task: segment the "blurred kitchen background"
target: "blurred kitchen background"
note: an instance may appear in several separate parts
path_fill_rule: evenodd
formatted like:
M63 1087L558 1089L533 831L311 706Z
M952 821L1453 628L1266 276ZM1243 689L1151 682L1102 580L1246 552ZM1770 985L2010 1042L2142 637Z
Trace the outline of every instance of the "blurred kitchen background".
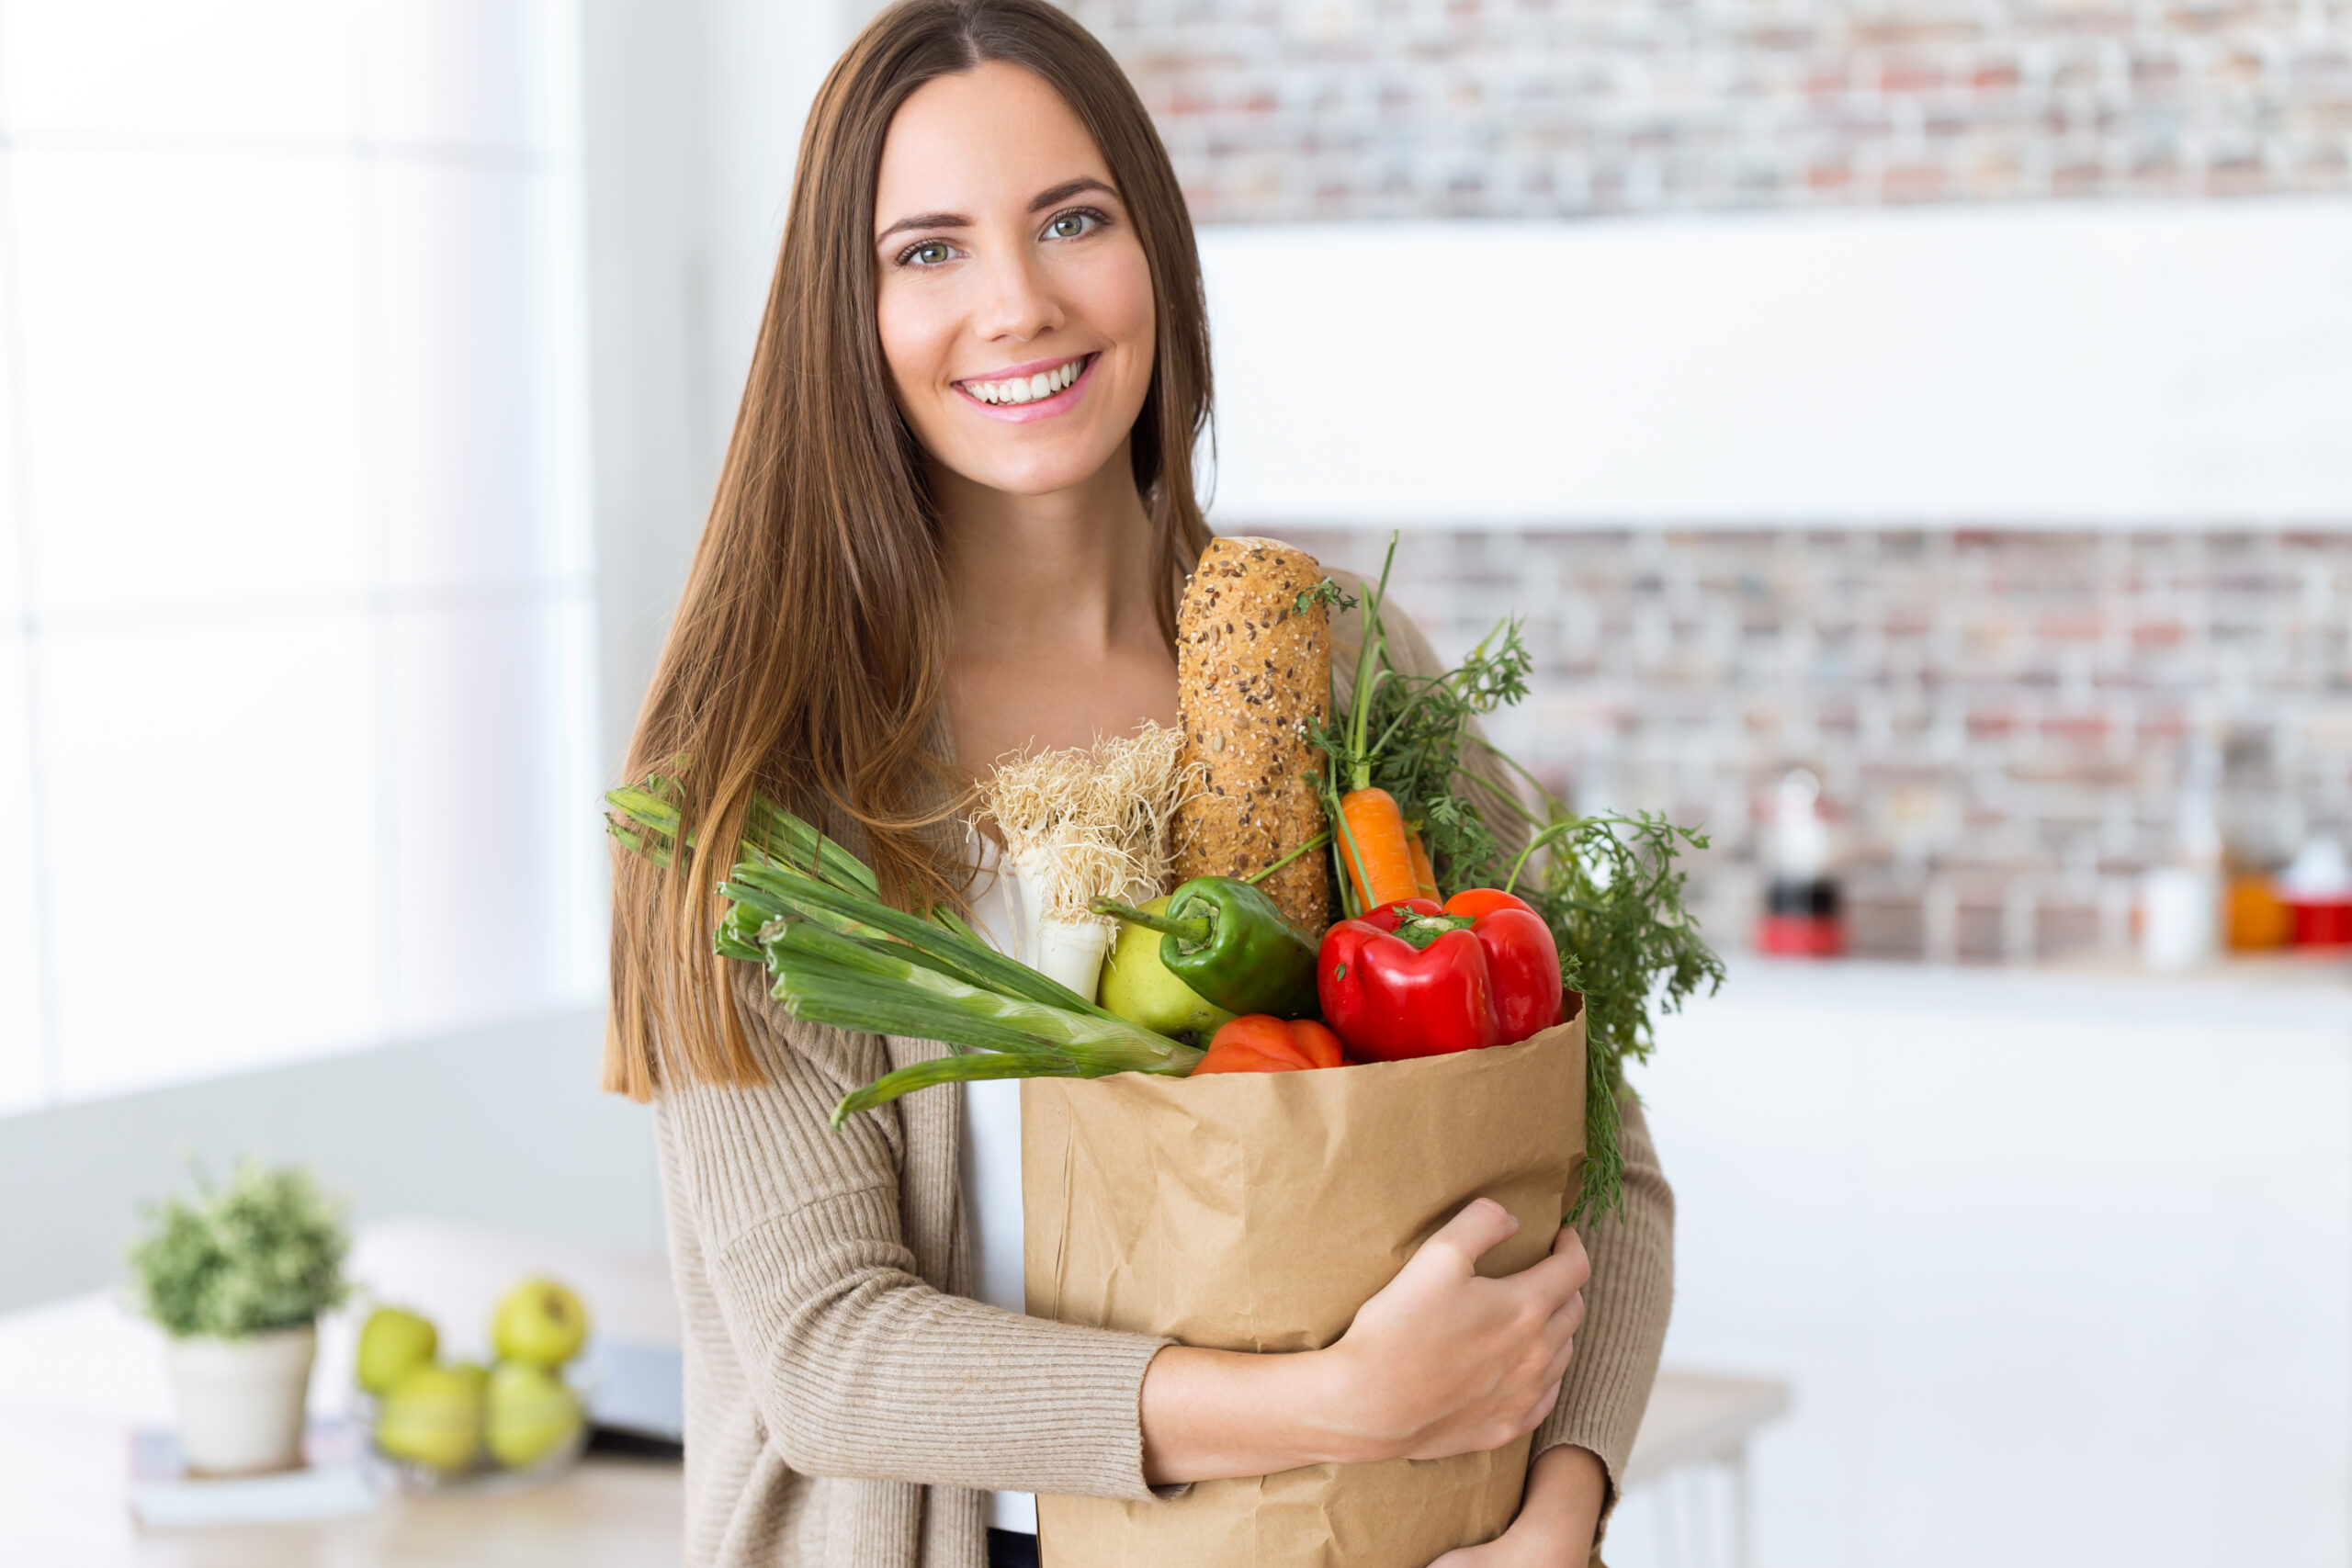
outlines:
M1121 57L1160 124L1199 220L1218 346L1214 521L1372 570L1396 529L1396 596L1450 653L1522 616L1536 684L1496 735L1582 808L1656 809L1708 832L1690 890L1734 968L1724 994L1668 1022L1639 1085L1681 1201L1674 1366L1785 1382L1788 1415L1627 1498L1611 1555L1623 1568L1725 1560L1743 1529L1760 1564L2352 1562L2352 948L2270 945L2352 902L2328 851L2352 814L2352 0L1158 0L1071 7ZM153 1380L5 1332L115 1286L139 1202L244 1150L308 1162L401 1257L435 1224L496 1255L642 1258L662 1237L644 1111L597 1093L604 859L596 816L699 525L742 379L808 96L869 8L859 0L0 0L0 1405L146 1413ZM1750 954L1769 908L1833 917L1840 961Z

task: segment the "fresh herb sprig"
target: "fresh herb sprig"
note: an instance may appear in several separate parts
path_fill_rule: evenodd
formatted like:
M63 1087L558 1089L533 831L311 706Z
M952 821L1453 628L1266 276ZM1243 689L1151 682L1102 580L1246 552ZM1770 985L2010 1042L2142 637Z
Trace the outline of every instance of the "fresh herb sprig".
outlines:
M1544 791L1553 820L1516 860L1503 886L1534 906L1555 932L1569 984L1587 998L1588 1106L1606 1105L1605 1114L1589 1114L1586 1201L1595 1207L1622 1204L1623 1154L1617 1135L1625 1063L1646 1061L1655 1046L1654 1011L1675 1012L1703 985L1712 995L1724 978L1722 959L1708 946L1682 901L1686 875L1675 863L1680 848L1706 849L1707 836L1649 813L1570 817L1557 798ZM1532 861L1539 873L1534 881L1520 880Z

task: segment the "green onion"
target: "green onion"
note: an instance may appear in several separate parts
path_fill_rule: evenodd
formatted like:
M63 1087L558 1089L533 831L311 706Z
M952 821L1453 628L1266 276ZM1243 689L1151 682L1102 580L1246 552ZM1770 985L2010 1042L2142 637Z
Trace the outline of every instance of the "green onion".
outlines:
M881 902L871 869L801 819L763 797L754 796L738 861L720 890L729 906L714 934L714 950L726 956L763 962L774 976L772 993L790 1014L808 1021L865 1032L940 1041L957 1054L895 1070L843 1098L832 1113L832 1125L919 1089L944 1082L1029 1077L1091 1077L1130 1070L1182 1076L1201 1058L1201 1051L1119 1018L1060 984L994 951L949 909L917 917ZM631 852L668 866L682 829L670 782L656 774L642 787L610 791L608 831Z

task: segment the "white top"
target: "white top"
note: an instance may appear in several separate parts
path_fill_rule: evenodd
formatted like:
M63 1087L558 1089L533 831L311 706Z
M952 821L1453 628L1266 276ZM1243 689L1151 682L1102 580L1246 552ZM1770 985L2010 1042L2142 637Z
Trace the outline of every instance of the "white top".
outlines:
M983 1302L1016 1313L1025 1312L1021 1156L1020 1080L1009 1079L964 1083L964 1115L960 1172L969 1224L975 1294ZM979 867L971 888L972 923L976 931L1000 952L1015 958L1023 957L1026 935L1016 881L999 874L1000 853L993 841L981 838ZM1035 1534L1037 1527L1034 1495L1000 1490L992 1494L989 1522L993 1528Z

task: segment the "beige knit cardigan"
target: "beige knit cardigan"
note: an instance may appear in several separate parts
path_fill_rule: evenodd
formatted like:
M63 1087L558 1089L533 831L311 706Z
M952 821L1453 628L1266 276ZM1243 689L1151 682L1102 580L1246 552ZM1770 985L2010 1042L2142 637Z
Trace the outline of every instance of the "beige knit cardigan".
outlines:
M670 1247L684 1333L686 1562L701 1568L984 1568L986 1493L993 1488L1148 1500L1139 1420L1139 1385L1164 1340L1035 1319L975 1302L959 1168L960 1090L926 1089L830 1131L829 1111L841 1096L888 1070L944 1053L936 1043L848 1032L790 1020L766 998L759 968L736 965L736 995L765 1082L724 1088L670 1074L653 1103ZM1616 1489L1654 1378L1670 1305L1672 1202L1639 1108L1629 1101L1624 1113L1625 1211L1584 1226L1593 1272L1574 1359L1557 1406L1537 1433L1533 1451L1572 1442L1600 1457ZM1392 626L1391 660L1410 673L1442 668L1416 628ZM1343 624L1336 639L1350 668L1356 642Z

